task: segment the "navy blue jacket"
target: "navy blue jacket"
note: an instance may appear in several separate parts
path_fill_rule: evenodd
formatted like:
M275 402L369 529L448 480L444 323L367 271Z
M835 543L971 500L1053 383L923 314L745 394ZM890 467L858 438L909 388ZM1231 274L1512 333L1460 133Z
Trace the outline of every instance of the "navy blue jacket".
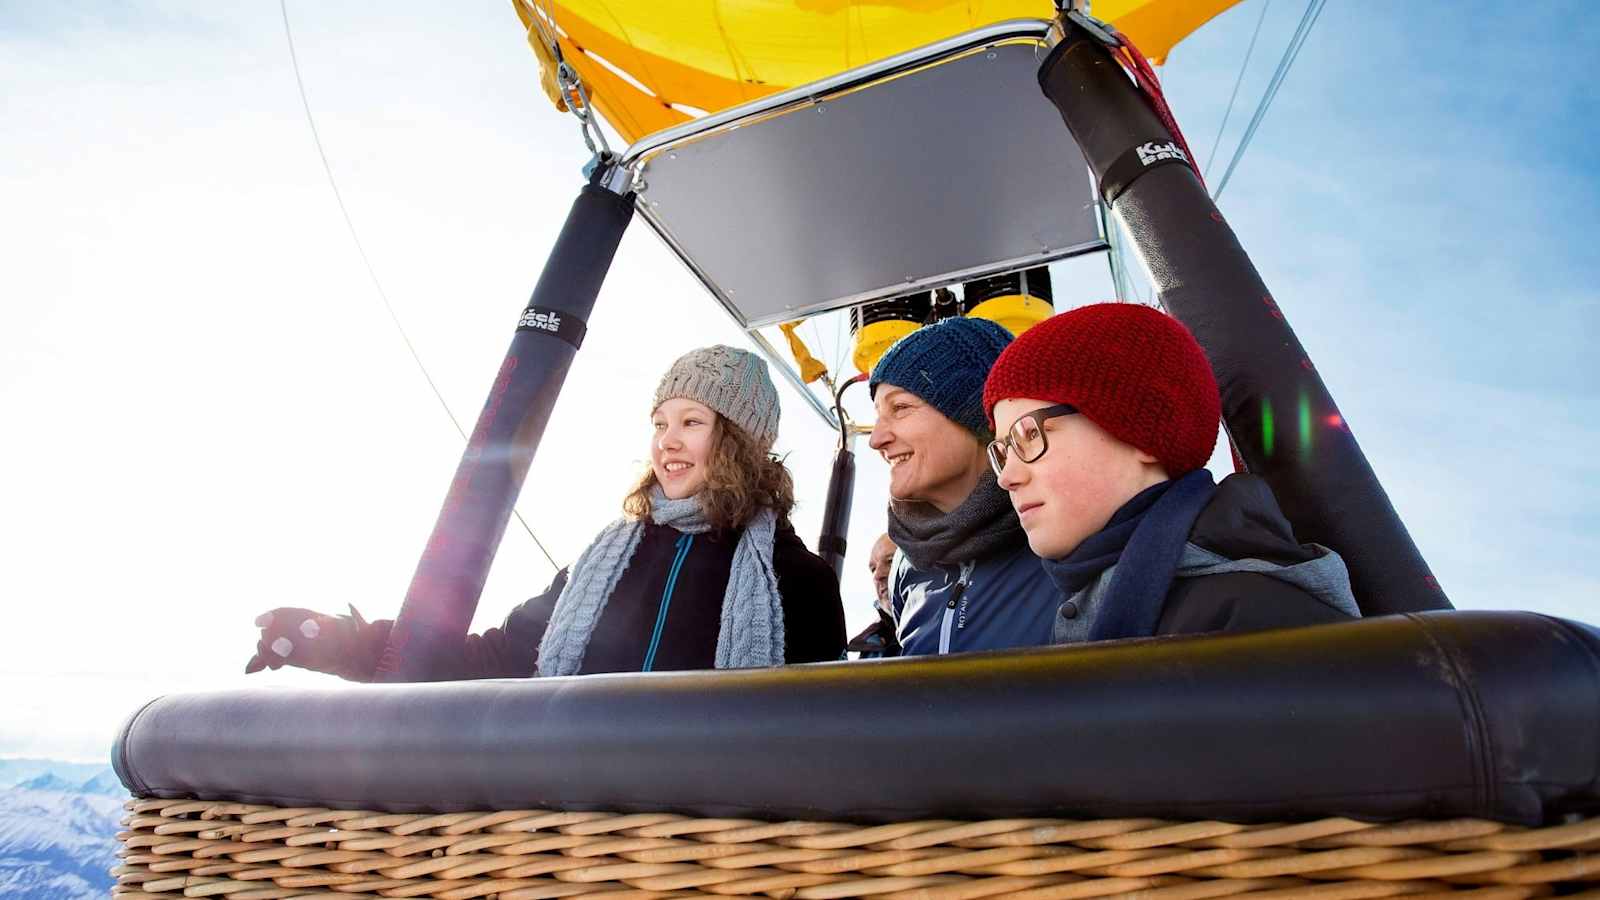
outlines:
M1014 549L959 566L936 565L928 569L917 569L903 553L897 552L891 573L891 590L903 655L909 656L1048 645L1061 597L1057 588L1020 534Z
M638 547L603 610L585 654L580 673L713 669L722 602L740 531L711 532L690 536L666 526L647 521ZM840 660L844 655L846 632L838 581L831 567L807 549L788 522L781 522L774 537L773 562L784 613L786 663ZM566 569L546 591L513 609L501 627L466 636L458 652L438 663L435 680L460 680L533 676L537 671L538 649L556 601L566 583ZM380 650L392 623L380 619L365 628Z

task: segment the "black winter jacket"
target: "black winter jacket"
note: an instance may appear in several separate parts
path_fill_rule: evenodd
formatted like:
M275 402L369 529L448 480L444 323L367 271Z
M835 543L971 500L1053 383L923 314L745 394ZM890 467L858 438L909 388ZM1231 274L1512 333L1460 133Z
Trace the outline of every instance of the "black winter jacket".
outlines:
M865 659L897 657L903 654L896 635L896 625L894 619L881 609L875 608L877 618L857 635L848 641L847 650L858 654L858 658Z
M651 671L713 669L723 597L740 531L721 531L690 535L647 521L639 546L603 610L583 659L580 674L642 671L650 646L656 644ZM784 610L786 661L791 664L842 659L845 646L845 624L837 579L831 567L807 549L788 523L780 523L775 535L773 562ZM442 662L434 677L446 681L536 675L538 648L568 574L563 570L549 589L514 608L500 627L466 637L457 659ZM666 587L681 542L687 543L687 551L669 595Z
M1326 604L1300 588L1270 576L1252 572L1237 572L1176 579L1168 594L1157 629L1157 634L1182 634L1212 632L1244 632L1350 620L1351 616ZM1325 550L1300 544L1266 483L1253 475L1232 475L1220 481L1216 494L1199 515L1188 541L1229 559L1258 559L1281 566L1294 566L1318 558Z

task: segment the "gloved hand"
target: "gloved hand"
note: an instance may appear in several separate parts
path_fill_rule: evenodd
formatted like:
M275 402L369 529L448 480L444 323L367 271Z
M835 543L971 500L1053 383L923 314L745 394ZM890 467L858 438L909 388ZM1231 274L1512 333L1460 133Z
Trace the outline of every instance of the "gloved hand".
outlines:
M286 664L305 669L333 674L351 681L370 681L388 637L391 620L368 623L352 605L348 616L333 616L302 608L284 607L272 610L257 617L255 624L262 630L256 652L244 668L247 675L266 668L277 669Z

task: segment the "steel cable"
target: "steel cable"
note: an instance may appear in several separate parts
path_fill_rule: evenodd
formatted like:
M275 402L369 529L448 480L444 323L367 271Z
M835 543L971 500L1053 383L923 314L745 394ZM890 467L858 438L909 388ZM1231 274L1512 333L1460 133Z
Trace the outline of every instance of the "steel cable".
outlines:
M446 401L401 322L368 257L338 186L312 114L299 65L285 0L279 0L293 70L299 94L318 155L346 227L366 271L390 318L431 391L464 442L470 439ZM561 569L548 550L537 537L521 514L513 507L512 513L554 569Z

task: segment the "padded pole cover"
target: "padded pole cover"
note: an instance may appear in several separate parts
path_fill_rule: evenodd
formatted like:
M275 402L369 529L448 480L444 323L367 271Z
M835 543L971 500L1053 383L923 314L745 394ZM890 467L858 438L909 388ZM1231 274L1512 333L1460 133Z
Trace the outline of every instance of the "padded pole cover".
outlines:
M1283 312L1171 136L1129 77L1099 42L1068 21L1064 39L1053 48L1038 73L1044 93L1058 109L1147 266L1162 305L1193 332L1209 357L1220 387L1225 426L1249 471L1266 478L1301 540L1330 546L1345 558L1362 612L1372 615L1450 607Z
M633 211L634 195L619 195L590 182L575 201L518 326L457 469L379 663L375 680L382 682L429 681L436 658L467 633L493 559L569 367L586 330L586 322Z
M660 811L709 816L877 821L930 818L1123 817L1211 818L1252 823L1335 816L1381 819L1470 816L1534 825L1600 807L1600 635L1586 626L1532 614L1446 611L1251 634L1137 640L1031 650L729 671L656 673L412 685L363 685L317 690L256 689L163 697L132 716L112 750L118 776L137 795L411 812L516 809Z
M822 530L818 539L818 555L833 568L837 577L842 578L846 554L856 466L849 439L842 442L835 455L825 500Z

